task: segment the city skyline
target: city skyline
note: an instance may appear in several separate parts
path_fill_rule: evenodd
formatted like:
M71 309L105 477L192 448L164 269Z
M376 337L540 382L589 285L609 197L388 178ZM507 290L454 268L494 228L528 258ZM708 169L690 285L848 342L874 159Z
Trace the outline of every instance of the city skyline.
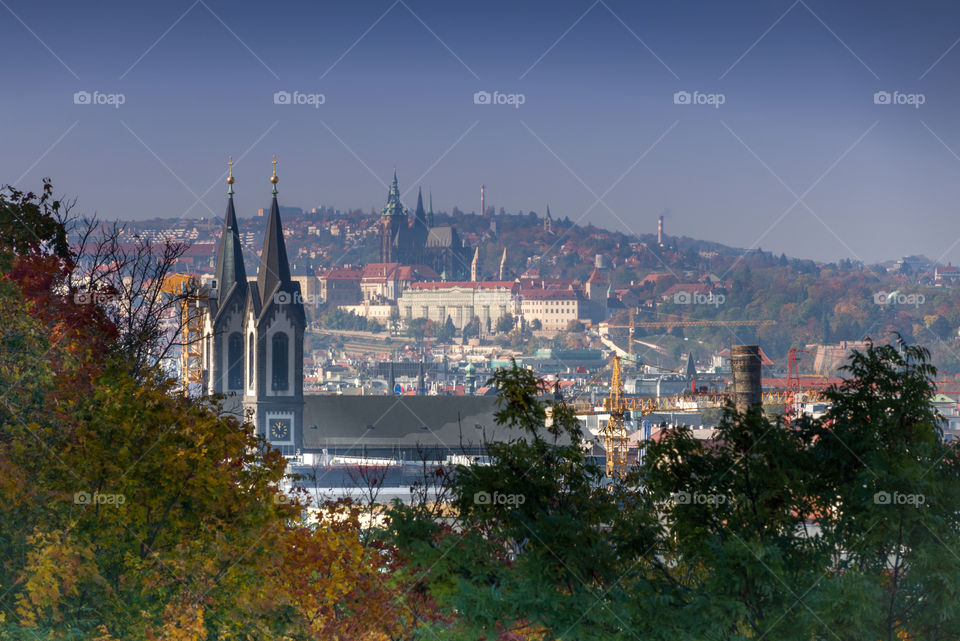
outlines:
M108 219L221 216L226 155L234 155L239 215L249 215L267 204L271 154L279 155L281 206L380 209L394 168L400 175L404 205L411 206L419 186L432 191L437 211L477 211L481 183L489 206L542 213L549 201L553 216L633 234L653 234L657 215L668 209L668 233L819 260L860 259L870 263L918 253L944 263L960 263L960 223L954 213L960 130L949 118L960 97L948 81L959 64L960 10L931 5L910 8L891 3L834 7L818 2L748 3L730 9L699 3L695 9L601 1L518 8L506 2L454 8L435 2L390 2L259 9L252 5L200 1L133 9L120 3L58 7L52 19L26 1L5 3L7 42L20 53L7 84L26 89L0 100L0 116L15 124L4 132L3 174L15 186L37 190L41 177L51 176L58 193L78 197L78 210Z

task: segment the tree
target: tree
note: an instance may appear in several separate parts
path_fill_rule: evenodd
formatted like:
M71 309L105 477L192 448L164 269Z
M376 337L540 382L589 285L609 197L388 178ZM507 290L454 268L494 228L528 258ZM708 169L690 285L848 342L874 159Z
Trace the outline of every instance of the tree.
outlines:
M475 316L463 327L462 334L463 338L475 338L479 337L481 329L481 323L479 317Z
M0 638L142 639L273 638L326 639L344 630L352 638L398 637L412 632L410 586L394 549L367 545L356 531L357 518L348 505L320 505L320 522L312 522L298 498L279 493L287 462L238 417L227 415L218 398L191 399L183 396L157 366L135 363L113 345L122 335L99 302L78 303L67 286L75 263L57 254L56 243L29 241L38 231L25 228L0 238L0 423L0 585L4 585ZM56 240L61 235L48 211L37 228ZM12 213L14 220L31 220L21 212Z
M508 313L502 316L497 320L496 325L496 333L508 333L513 330L514 324L514 320L512 315Z
M844 371L850 378L827 395L833 404L824 421L815 425L817 462L826 473L819 475L818 499L825 510L820 524L835 573L825 591L824 620L846 638L951 638L960 634L960 622L951 604L957 599L960 582L960 561L954 553L960 543L958 474L960 458L955 447L943 441L940 418L929 403L936 390L928 350L899 339L895 345L868 345L864 351L854 353Z
M451 317L447 316L445 322L437 332L437 338L441 340L448 341L454 337L456 333L456 328L453 323Z
M540 320L538 319L534 319L530 322L529 326L532 331L538 331L542 329L542 324Z
M562 634L576 639L587 633L595 638L614 633L617 625L602 608L583 608L583 602L592 602L598 585L611 584L620 571L613 563L614 540L606 536L601 525L613 519L617 508L598 481L603 472L584 455L579 424L571 409L561 403L546 403L540 400L544 385L531 371L514 365L497 371L489 382L500 390L495 418L500 427L513 429L518 436L507 443L488 443L492 466L458 467L450 488L457 521L452 526L420 515L416 509L395 503L391 509L387 540L398 549L407 550L413 567L423 569L422 588L441 608L457 614L429 626L440 638L548 638ZM553 419L545 424L548 409Z

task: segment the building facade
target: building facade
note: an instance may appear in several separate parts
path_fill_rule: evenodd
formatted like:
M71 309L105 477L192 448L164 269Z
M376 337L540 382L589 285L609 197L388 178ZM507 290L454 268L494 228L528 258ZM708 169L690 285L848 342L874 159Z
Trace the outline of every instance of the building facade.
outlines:
M455 227L446 225L436 226L433 222L432 199L429 213L424 210L422 191L418 191L418 199L412 222L401 202L396 172L388 192L387 202L381 213L380 232L380 263L399 263L409 265L426 265L446 279L453 281L464 280L469 277L470 267L469 249L465 246Z
M223 232L218 249L215 277L211 283L203 339L205 389L207 393L228 394L227 407L249 414L258 433L284 454L291 455L302 448L303 398L303 339L306 321L300 284L292 279L285 245L277 200L276 159L274 162L272 201L256 282L248 282L246 277L235 210L232 171L228 179L228 201Z
M463 329L475 317L479 318L483 330L492 331L500 319L508 314L516 316L519 311L516 298L517 284L511 281L482 281L480 282L426 282L414 283L402 293L398 301L398 309L401 320L426 319L442 324L449 318L457 329Z

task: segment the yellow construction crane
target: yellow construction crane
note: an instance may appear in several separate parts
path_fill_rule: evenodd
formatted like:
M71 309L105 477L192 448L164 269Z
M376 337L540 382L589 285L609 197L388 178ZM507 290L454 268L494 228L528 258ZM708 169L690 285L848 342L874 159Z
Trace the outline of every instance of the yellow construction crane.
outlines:
M628 439L625 421L627 411L642 415L659 412L686 411L723 408L730 398L729 394L682 394L671 396L649 397L625 397L623 387L621 357L616 355L610 363L612 370L609 393L600 408L579 400L586 390L569 402L577 414L609 414L610 418L601 431L601 439L606 452L606 473L609 478L623 477L627 470ZM788 405L797 401L795 390L785 389L763 392L761 405ZM820 390L804 390L806 402L816 402L825 399ZM597 380L606 368L602 368L592 380Z
M208 294L200 288L197 277L192 274L170 274L165 280L161 289L165 293L180 296L180 322L183 339L181 345L181 380L184 395L189 393L191 383L203 384L203 328Z

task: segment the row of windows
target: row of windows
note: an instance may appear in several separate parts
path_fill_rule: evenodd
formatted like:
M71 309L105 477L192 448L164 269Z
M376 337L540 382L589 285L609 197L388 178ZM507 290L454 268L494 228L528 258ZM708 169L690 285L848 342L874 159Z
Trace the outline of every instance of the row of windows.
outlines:
M272 337L272 374L271 389L275 391L285 391L289 389L288 367L289 363L289 340L286 334L278 333ZM243 346L242 333L234 332L228 338L228 369L227 373L228 389L243 389ZM254 369L254 338L251 332L248 341L248 379L252 387L255 374Z

